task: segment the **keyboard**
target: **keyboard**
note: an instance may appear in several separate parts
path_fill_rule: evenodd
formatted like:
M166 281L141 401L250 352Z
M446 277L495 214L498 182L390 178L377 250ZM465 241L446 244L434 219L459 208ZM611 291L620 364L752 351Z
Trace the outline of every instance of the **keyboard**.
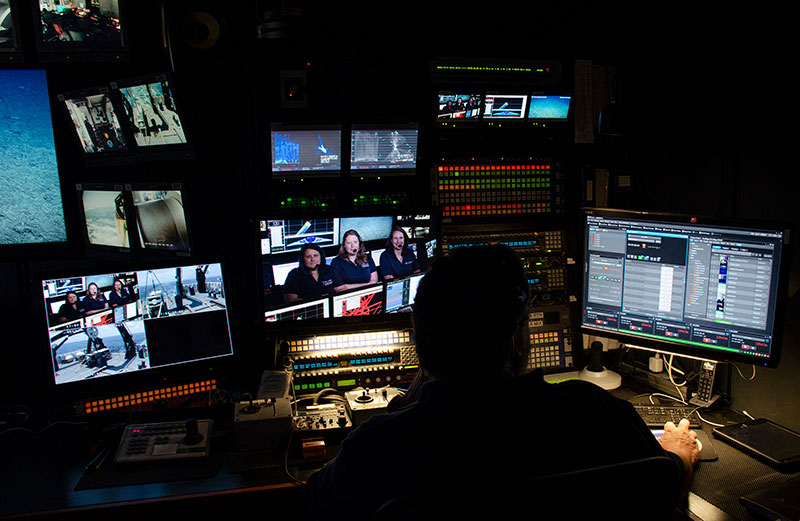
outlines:
M638 404L633 404L634 408L638 414L642 417L648 427L655 428L663 428L667 421L672 421L676 426L684 417L690 420L690 428L701 428L699 420L695 414L691 414L698 408L691 406L669 406Z

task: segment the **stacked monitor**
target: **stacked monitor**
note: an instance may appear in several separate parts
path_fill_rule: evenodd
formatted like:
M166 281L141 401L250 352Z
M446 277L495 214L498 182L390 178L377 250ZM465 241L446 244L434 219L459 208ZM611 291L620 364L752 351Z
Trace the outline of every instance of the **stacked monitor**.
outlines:
M774 368L779 360L788 274L789 230L781 224L709 219L695 216L600 209L586 209L583 213L584 249L582 329L585 333L616 338L628 345L711 360L740 361Z
M18 16L18 10L15 0L0 0L0 62L12 63L22 61L23 55L20 43Z
M450 91L439 91L436 112L437 120L446 121L453 119L465 122L490 121L522 121L542 123L552 123L565 122L569 119L572 96L560 94L532 94L517 92L509 93L487 92L465 89Z
M377 214L339 214L326 216L307 214L266 216L258 221L258 241L262 270L264 318L270 327L289 326L293 322L320 326L353 322L363 323L383 317L410 311L419 281L438 252L438 222L436 213L417 212L400 215L388 213ZM297 284L297 279L309 274L309 269L323 275L316 291L307 290ZM363 256L356 261L348 262L348 237L360 245ZM345 271L347 263L354 270L363 269L365 278L352 285ZM306 264L304 257L310 244L318 254L316 264Z
M0 252L4 253L40 247L46 249L57 243L65 243L67 239L64 213L52 122L47 76L44 70L32 69L2 69L0 75L0 119L3 123L0 127L0 198Z

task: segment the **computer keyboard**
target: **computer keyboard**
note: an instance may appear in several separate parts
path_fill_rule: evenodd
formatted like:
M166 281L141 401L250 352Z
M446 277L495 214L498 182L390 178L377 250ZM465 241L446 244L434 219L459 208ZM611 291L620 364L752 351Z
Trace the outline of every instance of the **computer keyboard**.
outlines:
M671 421L677 425L681 419L686 418L690 421L690 428L697 428L701 427L699 420L693 412L697 410L697 407L689 406L670 406L639 404L633 404L634 408L638 414L642 417L648 427L655 428L663 428L667 421Z

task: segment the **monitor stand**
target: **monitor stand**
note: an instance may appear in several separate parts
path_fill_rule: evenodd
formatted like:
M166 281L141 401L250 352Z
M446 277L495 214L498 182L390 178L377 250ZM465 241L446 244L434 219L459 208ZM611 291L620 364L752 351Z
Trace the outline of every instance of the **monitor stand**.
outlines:
M611 390L618 388L621 384L621 377L618 373L606 369L602 364L602 358L603 346L601 342L596 341L591 344L591 363L584 368L579 374L579 379L593 383L604 389Z

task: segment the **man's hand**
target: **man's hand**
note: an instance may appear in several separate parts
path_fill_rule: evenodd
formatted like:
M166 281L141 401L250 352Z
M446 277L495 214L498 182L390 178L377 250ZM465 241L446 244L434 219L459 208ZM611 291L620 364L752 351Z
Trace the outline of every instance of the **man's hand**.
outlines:
M664 433L658 440L664 450L671 452L679 456L684 463L685 471L684 493L688 492L690 486L694 471L699 462L699 448L697 440L697 434L693 431L689 431L689 421L686 419L682 419L677 427L671 420L665 424Z

